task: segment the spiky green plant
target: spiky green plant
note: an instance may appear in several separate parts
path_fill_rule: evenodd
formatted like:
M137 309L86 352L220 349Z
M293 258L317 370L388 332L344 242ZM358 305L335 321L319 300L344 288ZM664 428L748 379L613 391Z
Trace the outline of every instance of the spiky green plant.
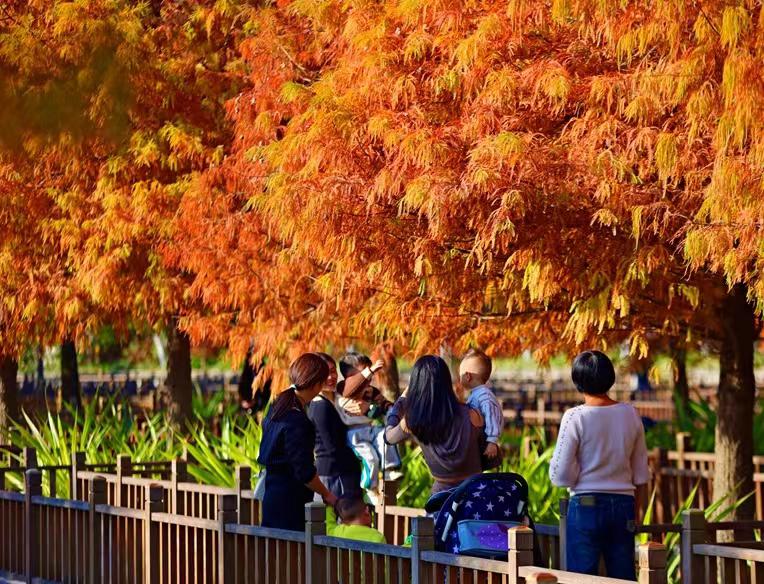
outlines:
M672 584L678 584L681 580L679 573L681 564L680 533L676 532L665 533L663 543L668 552L667 567L668 582ZM723 521L732 515L734 510L755 493L751 493L739 499L733 499L728 492L724 497L708 506L704 511L705 518L709 522L716 522ZM682 525L682 514L693 507L700 484L699 480L694 486L680 505L672 519L672 524ZM643 524L648 525L652 523L656 493L654 490L642 520ZM639 543L645 543L650 540L648 534L639 534L638 539Z
M66 405L60 414L50 412L32 417L24 411L22 421L14 424L7 432L6 441L20 448L30 447L35 449L39 466L70 465L74 452L84 452L89 463L114 462L118 454L127 454L135 461L151 461L168 460L180 454L182 445L165 415L160 413L149 416L134 417L127 403L110 397L102 407L94 400L78 409ZM60 471L56 475L58 496L68 496L68 475ZM8 482L11 488L21 488L22 478L19 473L8 474ZM43 474L43 493L50 493L48 473Z
M189 436L184 445L194 461L189 466L189 473L201 483L232 487L235 479L234 472L235 465L250 466L255 474L259 469L257 458L263 430L254 417L225 413L220 424L220 436L216 436L202 423L189 428Z
M699 452L713 452L715 444L715 431L717 416L713 406L707 400L699 399L690 399L685 406L680 399L675 398L676 419L671 422L660 422L648 430L646 437L649 448L658 447L673 450L676 446L676 433L684 432L689 434L693 450ZM755 454L764 454L764 400L760 400L754 411L754 442Z

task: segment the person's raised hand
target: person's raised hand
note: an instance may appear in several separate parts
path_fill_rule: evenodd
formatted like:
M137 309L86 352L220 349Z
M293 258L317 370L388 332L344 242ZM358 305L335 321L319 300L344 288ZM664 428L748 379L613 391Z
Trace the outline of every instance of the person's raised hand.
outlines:
M384 362L382 359L378 359L370 368L371 372L374 373L384 367Z

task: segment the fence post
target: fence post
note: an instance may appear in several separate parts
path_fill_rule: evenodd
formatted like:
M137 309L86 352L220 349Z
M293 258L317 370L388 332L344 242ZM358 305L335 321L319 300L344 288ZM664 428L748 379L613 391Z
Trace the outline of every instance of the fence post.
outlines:
M690 450L690 438L688 433L684 432L680 432L676 434L676 445L677 459L676 468L683 471L686 467L685 453ZM682 475L676 477L675 487L676 486L674 494L678 502L684 501L692 487L691 482Z
M381 484L381 490L379 499L379 503L376 508L377 518L376 527L385 537L388 542L392 544L394 536L394 520L387 517L387 506L396 506L399 481L387 481L383 480Z
M252 525L252 515L251 511L252 499L244 499L242 495L243 491L247 490L251 491L252 487L251 483L252 475L251 467L247 466L237 465L235 469L235 486L237 494L238 523L244 525Z
M89 566L90 582L95 582L102 581L101 566L100 560L103 554L103 548L101 527L96 510L96 505L107 504L106 485L106 481L104 477L98 476L92 479L89 483L89 526L90 530L89 553Z
M128 499L126 486L123 485L123 477L130 476L131 470L131 460L129 455L117 455L116 470L115 501L114 505L119 506L128 507L127 500Z
M421 558L421 552L434 549L434 522L432 518L428 517L415 517L412 521L412 538L411 561L412 567L411 572L412 584L431 584L429 572L425 568L424 563Z
M638 580L639 584L667 584L667 552L665 546L656 542L649 542L639 546L639 575Z
M217 570L219 583L224 584L230 582L234 582L236 573L235 542L235 534L227 534L225 529L227 524L235 524L237 519L237 512L236 507L237 499L236 495L235 494L217 496L218 504L217 514L218 518L218 563Z
M185 512L185 502L181 495L178 485L181 483L186 482L188 478L187 465L186 461L176 459L171 462L171 494L170 512L174 514L183 515Z
M678 432L676 435L676 449L678 456L677 464L678 468L683 469L685 468L685 452L691 451L690 434L687 432Z
M78 472L84 469L86 462L86 456L84 452L76 452L72 454L72 458L70 474L70 497L75 500L81 500L81 496L78 487Z
M705 562L703 557L693 553L693 546L696 544L701 544L706 542L707 534L707 526L705 517L703 511L697 510L687 510L682 513L681 552L682 582L705 582Z
M544 397L538 397L536 401L537 401L537 408L538 424L543 428L545 427L545 423L546 403Z
M26 470L32 469L38 467L38 463L35 449L31 447L24 447L22 451L23 453L23 463Z
M567 571L567 516L569 504L569 499L564 498L559 501L560 510L559 531L559 560L560 570Z
M144 552L144 582L159 582L160 566L161 559L159 551L160 531L160 523L152 521L152 513L162 512L164 510L163 489L160 485L155 484L151 484L146 492L144 528L144 543L145 547Z
M653 456L649 458L653 465L652 474L654 486L647 492L655 492L656 496L655 523L661 523L671 521L671 501L669 489L671 485L671 481L664 481L662 469L669 467L668 452L665 448L655 448L653 451Z
M27 583L31 583L38 574L39 570L40 547L38 544L38 532L39 528L38 515L38 511L33 504L32 498L43 495L41 486L42 480L41 474L39 470L33 468L25 471L25 549L25 575Z
M305 542L306 546L305 557L305 582L313 584L326 584L326 573L325 548L315 544L314 537L326 535L326 508L322 503L312 502L305 505L305 517L306 521Z
M524 566L533 565L533 559L534 535L533 530L528 527L522 526L513 527L508 530L508 555L510 583L513 584L520 582L519 573L519 567Z
M188 447L187 445L184 445L182 450L182 454L181 458L185 461L190 464L196 462L194 456L189 452Z
M531 436L524 436L521 441L521 456L526 459L530 457L534 447L533 442Z

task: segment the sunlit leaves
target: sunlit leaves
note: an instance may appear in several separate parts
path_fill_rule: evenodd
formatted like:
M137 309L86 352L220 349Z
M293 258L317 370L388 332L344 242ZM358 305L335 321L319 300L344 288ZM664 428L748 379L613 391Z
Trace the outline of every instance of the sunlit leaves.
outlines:
M45 177L40 206L46 240L64 252L63 263L89 302L156 321L177 310L196 339L246 348L253 337L279 355L322 343L389 335L413 351L432 350L445 338L458 350L473 342L512 352L535 345L540 355L580 346L630 342L633 352L643 354L657 333L692 338L696 328L713 338L705 319L730 283L745 281L758 293L762 267L764 120L759 23L746 4L658 2L650 6L616 1L490 2L395 0L379 2L329 0L255 4L228 0L204 2L192 9L166 4L158 20L146 6L93 0L61 5L49 24L27 21L1 38L0 59L23 70L27 85L54 57L77 70L87 118L100 129L116 111L123 113L120 140L92 139L79 150L85 132L62 131L53 147L43 134L31 133L20 142L39 159L25 177ZM83 299L58 297L72 320L89 309ZM49 55L29 31L34 25L56 40ZM86 58L106 40L113 49L106 61ZM17 305L47 306L45 294ZM87 5L94 11L87 17L72 8ZM41 62L21 63L18 50Z

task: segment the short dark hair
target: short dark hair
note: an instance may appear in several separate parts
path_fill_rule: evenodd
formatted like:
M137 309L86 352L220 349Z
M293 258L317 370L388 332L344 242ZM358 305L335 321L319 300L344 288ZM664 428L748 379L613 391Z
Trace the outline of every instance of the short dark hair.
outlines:
M360 353L351 351L345 354L339 361L339 368L343 378L347 378L353 370L360 371L367 367L371 367L372 363L369 357Z
M574 359L571 373L573 381L579 392L590 394L606 394L615 383L615 373L613 365L610 359L603 352L594 350L582 352Z
M349 495L343 495L335 502L335 511L340 520L345 523L355 520L362 515L366 505L364 501L361 497Z
M418 441L424 444L439 444L445 442L451 434L458 407L458 401L454 392L450 371L445 361L438 356L426 355L416 361L411 371L406 403L405 419L410 431Z

